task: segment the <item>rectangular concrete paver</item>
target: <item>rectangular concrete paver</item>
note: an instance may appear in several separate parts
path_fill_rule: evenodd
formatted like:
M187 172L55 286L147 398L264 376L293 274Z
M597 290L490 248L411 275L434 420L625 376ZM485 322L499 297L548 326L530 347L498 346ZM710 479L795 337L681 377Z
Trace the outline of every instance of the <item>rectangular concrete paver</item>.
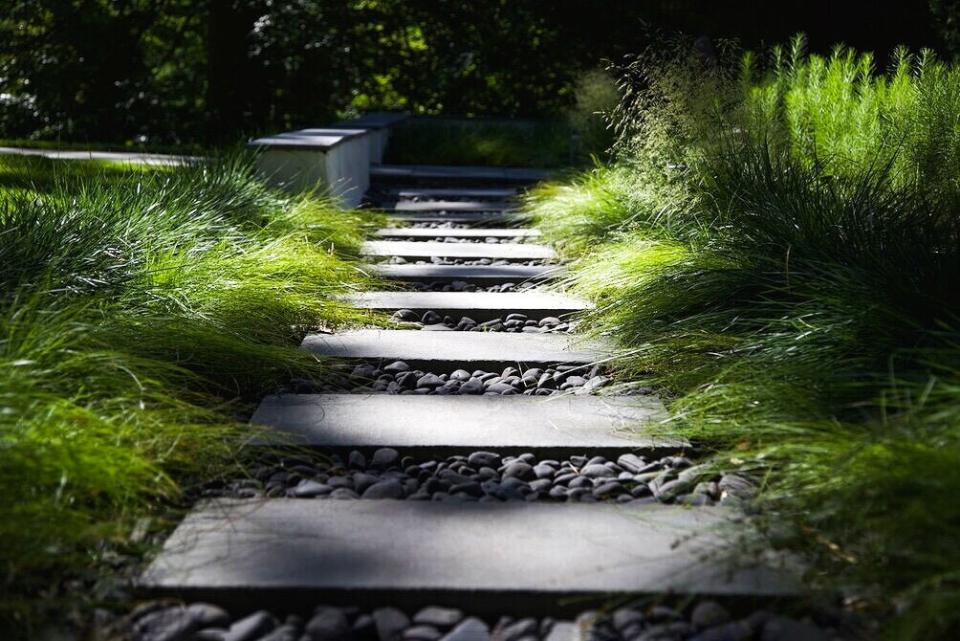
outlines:
M549 177L552 173L543 169L475 166L415 165L383 165L372 165L370 172L372 177L377 178L422 180L426 179L443 180L478 181L519 182L525 183L541 181Z
M432 310L442 315L450 315L455 318L467 316L479 321L501 317L514 312L523 313L535 319L551 316L563 316L590 309L591 305L588 301L561 294L534 291L526 292L493 293L485 292L396 292L374 291L342 296L341 300L360 308L381 311L393 311L401 309L409 309L420 312Z
M462 452L469 448L499 451L535 451L552 455L622 451L635 449L656 452L674 451L684 445L684 441L661 436L658 422L666 418L660 399L653 396L441 396L371 394L289 394L268 396L261 403L251 420L254 424L275 428L276 434L266 431L261 437L264 442L285 442L314 447L393 447L430 452Z
M459 199L478 198L504 200L516 196L518 192L517 188L501 187L482 187L470 188L466 187L456 188L426 188L407 187L384 190L387 195L402 199L421 198L454 198Z
M369 241L362 244L361 253L370 256L393 256L416 258L442 257L455 258L487 258L520 260L541 259L552 259L557 256L552 248L544 245L513 243L490 244L486 243L449 243L429 241Z
M428 228L416 228L388 227L380 229L375 232L375 236L388 238L403 237L416 237L425 238L444 237L467 238L487 238L491 237L502 238L509 238L524 237L529 238L541 236L540 230L534 229L490 228L463 228L459 229L451 228L432 229Z
M487 266L449 265L424 265L406 264L402 265L379 264L366 266L367 268L385 278L408 281L432 282L437 281L460 281L484 284L500 284L510 282L518 283L529 280L538 280L561 277L565 272L565 268L556 265L540 266L511 265Z
M469 212L447 213L440 212L418 213L386 211L387 220L394 222L405 222L409 223L420 222L442 222L473 224L479 225L486 224L511 224L525 222L529 217L524 214L509 212Z
M676 593L682 594L786 596L798 593L795 575L773 559L763 563L738 557L720 529L734 513L720 508L687 509L658 505L507 503L460 503L384 500L318 500L276 499L247 502L220 500L203 503L183 521L141 578L140 587L167 594L222 603L257 598L256 607L267 607L266 602L319 604L325 598L348 594L352 604L424 605L433 603L524 614L545 607L557 612L559 602L587 595L601 596Z
M301 348L327 356L350 358L405 360L410 364L433 363L444 370L462 368L470 370L485 369L490 366L520 363L528 366L556 363L591 363L611 357L615 350L608 344L566 334L535 334L527 333L440 331L364 329L334 334L310 334L304 340Z
M402 201L394 204L393 211L419 212L434 211L465 212L504 211L518 208L515 203L487 201L429 201Z

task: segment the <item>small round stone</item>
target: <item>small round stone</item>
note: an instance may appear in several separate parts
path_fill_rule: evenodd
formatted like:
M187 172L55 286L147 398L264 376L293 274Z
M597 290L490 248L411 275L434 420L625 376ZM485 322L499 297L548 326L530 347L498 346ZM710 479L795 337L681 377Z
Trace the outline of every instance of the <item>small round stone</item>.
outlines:
M731 618L729 611L714 600L704 600L697 604L692 611L690 615L690 622L697 628L706 628L722 624L728 622Z
M371 466L385 468L395 464L399 459L399 453L394 448L380 448L375 451L371 460Z
M340 641L350 635L351 627L345 613L339 608L321 606L315 610L313 615L304 628L305 634L310 641Z
M533 467L527 463L519 460L508 464L503 470L502 475L504 479L509 478L515 478L523 480L526 480L534 478L534 474Z
M416 322L420 320L419 316L413 310L407 309L400 309L393 313L392 318L394 321L403 322Z
M407 371L411 369L409 365L403 361L399 360L390 363L382 368L384 372L396 374L395 373L403 372Z
M601 463L593 463L585 466L581 471L581 475L591 478L609 478L617 476L617 473Z

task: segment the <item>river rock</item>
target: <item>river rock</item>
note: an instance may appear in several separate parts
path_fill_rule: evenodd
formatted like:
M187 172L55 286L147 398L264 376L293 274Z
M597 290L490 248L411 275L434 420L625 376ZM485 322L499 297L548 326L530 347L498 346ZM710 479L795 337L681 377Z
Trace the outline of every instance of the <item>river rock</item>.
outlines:
M250 615L233 623L224 637L224 641L254 641L274 630L277 625L276 621L270 613L264 610L260 610Z
M721 605L715 601L709 600L705 600L698 603L691 612L690 619L691 623L696 627L701 629L719 625L730 621L731 617L729 611Z
M442 638L442 641L490 641L490 632L488 626L481 620L473 617L469 617L461 622Z
M352 630L346 615L341 609L332 607L320 607L315 610L313 615L305 627L305 636L311 641L339 641L348 637Z
M376 628L379 641L398 641L404 629L410 625L410 619L401 611L395 608L386 607L377 609L373 611L372 615Z
M395 464L399 459L399 453L394 448L380 448L375 451L371 460L371 466L376 467L385 468Z
M365 499L401 499L404 495L404 487L399 481L391 479L376 482L364 491L362 497Z
M460 622L463 618L463 612L457 609L434 606L428 606L418 611L413 618L414 623L432 626L439 628L449 628Z

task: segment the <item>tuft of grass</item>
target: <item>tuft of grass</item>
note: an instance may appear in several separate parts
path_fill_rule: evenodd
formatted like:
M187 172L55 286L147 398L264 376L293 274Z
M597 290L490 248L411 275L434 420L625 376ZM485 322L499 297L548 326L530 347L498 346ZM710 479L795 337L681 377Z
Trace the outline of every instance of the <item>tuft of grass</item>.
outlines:
M671 410L671 428L713 452L717 463L763 474L765 487L758 500L772 543L806 555L812 583L844 590L888 614L883 628L890 639L949 639L960 630L960 554L953 543L960 525L958 459L960 447L958 346L960 342L960 224L956 156L959 69L936 61L932 54L899 51L887 73L878 73L870 56L839 48L828 58L806 55L801 38L773 52L763 67L748 53L737 66L714 68L686 52L645 56L626 68L614 124L620 135L615 163L534 193L526 203L546 234L576 258L568 286L598 303L584 325L615 338L623 346L622 370L663 390Z
M0 442L4 452L0 483L0 560L5 570L0 621L14 635L30 637L30 624L83 598L68 588L72 579L88 581L87 599L109 599L97 587L118 555L139 556L149 533L179 506L183 483L220 474L235 464L252 430L242 422L258 399L294 378L321 375L326 364L296 347L308 328L353 323L359 318L334 298L369 281L355 261L365 232L379 220L375 214L342 211L320 197L279 195L257 180L248 157L231 156L195 166L157 171L29 159L4 159L0 175Z

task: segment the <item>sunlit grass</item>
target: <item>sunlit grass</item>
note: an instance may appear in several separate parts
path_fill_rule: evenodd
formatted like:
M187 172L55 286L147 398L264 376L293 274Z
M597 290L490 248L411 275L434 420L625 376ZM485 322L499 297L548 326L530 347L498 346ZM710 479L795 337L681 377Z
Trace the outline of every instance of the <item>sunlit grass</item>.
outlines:
M19 627L65 599L86 597L63 593L65 578L92 575L112 553L137 549L143 517L163 518L179 500L181 482L215 475L232 465L251 431L243 422L256 400L295 377L322 374L324 363L296 348L308 328L356 322L358 316L334 298L369 281L353 262L366 231L378 221L376 215L338 210L322 199L278 195L255 179L249 159L230 157L191 167L154 171L27 159L2 161L0 212L0 443L4 449L0 506L0 558L5 569L2 623Z
M787 51L776 49L763 69L748 55L741 70L704 70L685 58L678 65L660 56L649 70L630 69L644 80L619 109L619 163L534 192L526 203L546 235L576 259L567 286L597 303L583 327L612 336L624 349L620 370L662 391L673 415L669 427L713 453L718 463L762 473L764 483L759 500L772 542L806 555L812 584L846 590L891 618L882 626L889 639L953 639L960 623L960 554L954 544L960 524L958 460L960 456L960 358L960 229L957 148L960 71L931 57L899 52L887 74L879 74L871 57L840 49L830 58L806 56L800 39Z

